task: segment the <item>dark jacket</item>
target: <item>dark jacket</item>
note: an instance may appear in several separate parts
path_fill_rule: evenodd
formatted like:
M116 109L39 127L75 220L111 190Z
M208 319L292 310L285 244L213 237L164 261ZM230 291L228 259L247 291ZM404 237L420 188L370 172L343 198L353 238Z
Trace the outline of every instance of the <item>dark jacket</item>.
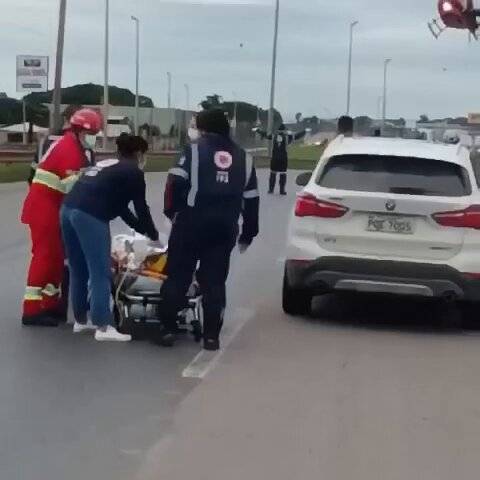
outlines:
M133 161L112 159L100 161L94 166L85 171L63 203L68 207L81 210L100 220L107 222L119 217L129 226L139 233L147 235L152 240L158 240L158 232L151 217L150 210L146 201L146 186L144 174ZM133 201L135 214L129 210L129 205Z
M165 213L171 220L184 214L204 224L205 228L221 224L227 229L233 227L238 228L239 216L243 217L242 230L239 241L249 244L259 233L259 197L257 177L252 157L233 142L230 138L214 134L201 135L198 143L187 146L184 153L175 166L170 170L165 193Z

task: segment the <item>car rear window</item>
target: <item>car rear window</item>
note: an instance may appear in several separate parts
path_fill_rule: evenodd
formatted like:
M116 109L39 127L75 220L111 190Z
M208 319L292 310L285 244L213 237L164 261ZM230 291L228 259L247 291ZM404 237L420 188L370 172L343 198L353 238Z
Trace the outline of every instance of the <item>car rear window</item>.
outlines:
M461 166L450 162L410 157L374 155L344 155L332 157L318 177L317 184L326 188L357 191L391 193L414 195L458 197L471 195L471 186L467 170Z

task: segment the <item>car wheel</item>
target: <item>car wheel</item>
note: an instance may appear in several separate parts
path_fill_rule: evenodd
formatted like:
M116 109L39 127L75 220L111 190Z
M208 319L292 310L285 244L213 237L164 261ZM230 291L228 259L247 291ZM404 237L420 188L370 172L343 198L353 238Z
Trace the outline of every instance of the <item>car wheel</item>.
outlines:
M283 309L286 314L295 316L300 315L310 315L312 308L312 303L313 295L307 290L293 288L289 283L287 275L285 271L284 275L282 301L283 299Z

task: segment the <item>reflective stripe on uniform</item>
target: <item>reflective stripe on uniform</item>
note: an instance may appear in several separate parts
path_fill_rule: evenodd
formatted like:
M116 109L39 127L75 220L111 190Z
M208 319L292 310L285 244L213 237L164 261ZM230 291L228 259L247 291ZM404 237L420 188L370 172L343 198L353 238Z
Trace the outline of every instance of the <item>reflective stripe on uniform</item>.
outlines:
M40 301L43 299L42 292L42 288L40 287L35 287L27 286L25 291L24 300L29 301Z
M246 153L246 179L245 186L247 186L251 178L252 173L253 169L253 156L248 153Z
M56 287L52 284L48 284L42 290L43 295L50 297L52 297L59 296L61 292L61 289Z
M40 184L59 192L65 194L69 193L72 189L74 185L79 179L79 174L73 174L63 179L62 179L57 175L41 168L37 167L34 179L33 179L32 183Z
M59 192L64 193L64 188L62 184L60 177L53 173L38 167L36 170L35 176L32 183L40 184Z
M259 197L259 193L258 189L251 189L253 190L246 191L244 192L243 197L245 199L252 199L257 198Z
M187 203L189 207L194 207L199 187L199 157L198 144L193 144L191 147L192 151L191 174L191 188L188 197Z
M63 193L67 194L68 193L72 190L75 184L81 176L78 174L73 174L61 180L61 184L63 189Z
M188 180L189 177L188 172L187 173L184 169L177 167L170 169L168 173L171 175L178 176L187 180Z

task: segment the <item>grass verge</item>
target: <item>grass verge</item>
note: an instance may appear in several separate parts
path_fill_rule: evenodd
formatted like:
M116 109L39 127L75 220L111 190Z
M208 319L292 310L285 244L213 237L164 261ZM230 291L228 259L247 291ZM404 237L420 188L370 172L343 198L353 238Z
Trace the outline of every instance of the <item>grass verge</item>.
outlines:
M310 146L294 145L289 150L290 159L289 164L289 169L300 170L312 170L315 166L322 153L322 147L316 146ZM28 177L31 165L27 162L18 162L13 159L10 162L9 159L2 159L0 166L0 183L8 183L26 181ZM165 172L169 170L175 161L175 157L162 155L149 155L145 172ZM256 164L257 168L269 168L271 160L267 157L256 157Z

